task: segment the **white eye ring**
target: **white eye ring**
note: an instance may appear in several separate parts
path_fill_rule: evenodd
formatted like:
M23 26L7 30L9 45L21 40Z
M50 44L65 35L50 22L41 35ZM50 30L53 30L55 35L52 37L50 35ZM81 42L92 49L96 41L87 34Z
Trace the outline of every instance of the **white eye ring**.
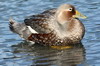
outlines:
M68 11L72 11L72 8L69 8Z

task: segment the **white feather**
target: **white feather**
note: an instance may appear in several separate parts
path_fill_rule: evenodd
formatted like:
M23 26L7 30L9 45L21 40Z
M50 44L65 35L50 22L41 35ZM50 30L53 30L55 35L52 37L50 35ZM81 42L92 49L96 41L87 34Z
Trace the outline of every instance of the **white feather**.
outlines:
M39 33L37 32L29 26L27 26L29 30L33 33Z

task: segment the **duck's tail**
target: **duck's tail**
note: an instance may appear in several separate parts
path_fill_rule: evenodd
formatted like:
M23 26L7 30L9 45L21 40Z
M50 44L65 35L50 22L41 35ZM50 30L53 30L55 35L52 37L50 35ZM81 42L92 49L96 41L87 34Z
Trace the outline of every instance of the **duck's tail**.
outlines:
M9 20L10 24L9 22L9 27L11 31L17 34L20 34L18 35L25 39L27 40L28 38L32 33L29 29L25 24L26 23L19 23L11 18Z

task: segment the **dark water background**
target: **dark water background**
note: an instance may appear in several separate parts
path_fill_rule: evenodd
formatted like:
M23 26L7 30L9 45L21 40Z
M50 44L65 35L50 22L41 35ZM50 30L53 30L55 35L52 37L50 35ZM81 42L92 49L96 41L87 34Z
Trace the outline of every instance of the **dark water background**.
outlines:
M0 66L100 66L100 0L0 0ZM50 48L37 45L34 45L33 47L27 43L17 35L11 32L8 27L8 20L11 16L12 17L16 20L20 22L24 22L23 21L25 17L30 15L39 13L45 10L56 7L63 3L67 3L75 5L77 9L78 10L84 14L89 18L85 19L81 19L81 20L84 24L86 28L86 33L84 38L82 42L82 45L79 46L75 46L74 48L63 50L59 50Z

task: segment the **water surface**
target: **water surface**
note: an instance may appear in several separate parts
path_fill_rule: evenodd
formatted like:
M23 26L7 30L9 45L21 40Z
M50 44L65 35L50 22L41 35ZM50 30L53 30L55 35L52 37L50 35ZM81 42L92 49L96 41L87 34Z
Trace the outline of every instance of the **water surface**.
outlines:
M0 0L0 66L100 66L100 0ZM78 45L79 46L74 46L73 48L62 50L54 49L37 45L32 46L30 45L22 39L17 35L11 32L8 27L9 18L12 17L19 22L23 22L24 18L30 15L37 14L44 11L45 10L52 8L54 8L64 3L67 3L75 5L77 9L78 10L83 13L89 18L85 19L81 19L86 28L86 33L82 41L82 44Z

